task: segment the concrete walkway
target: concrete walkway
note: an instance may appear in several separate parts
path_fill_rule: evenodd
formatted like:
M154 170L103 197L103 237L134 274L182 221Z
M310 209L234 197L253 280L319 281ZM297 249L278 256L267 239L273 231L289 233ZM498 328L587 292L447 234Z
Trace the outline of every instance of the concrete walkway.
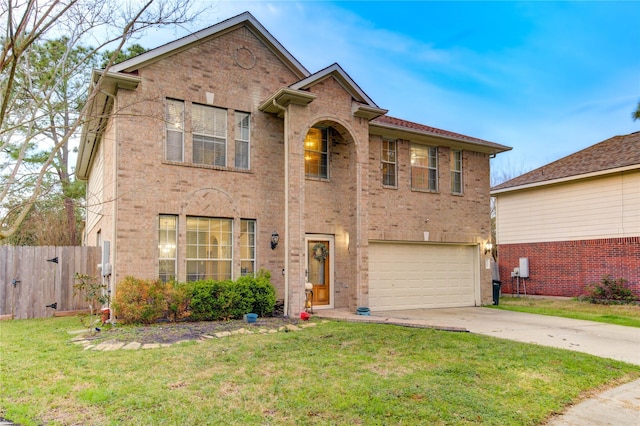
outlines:
M476 307L470 308L423 309L396 311L372 312L370 316L361 316L346 310L316 310L316 316L336 320L384 323L415 327L421 327L460 332L469 332L517 341L577 351L634 364L640 366L640 329L579 320ZM571 407L563 414L552 419L547 425L564 426L640 425L640 380L635 381L599 394Z

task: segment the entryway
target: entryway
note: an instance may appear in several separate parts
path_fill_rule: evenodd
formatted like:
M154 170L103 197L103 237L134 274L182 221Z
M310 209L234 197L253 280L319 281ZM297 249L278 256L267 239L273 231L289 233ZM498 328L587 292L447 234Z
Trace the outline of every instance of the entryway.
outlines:
M308 234L305 239L307 264L306 273L306 280L313 284L313 308L332 308L334 304L334 297L333 268L334 262L333 258L334 248L334 236L330 235L320 235Z

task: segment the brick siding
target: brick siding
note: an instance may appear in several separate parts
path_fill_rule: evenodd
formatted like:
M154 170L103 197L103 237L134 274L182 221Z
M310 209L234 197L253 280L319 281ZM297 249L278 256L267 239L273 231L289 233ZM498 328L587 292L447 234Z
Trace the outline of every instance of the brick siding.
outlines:
M529 261L529 278L524 281L527 294L576 297L585 294L585 285L602 280L603 275L610 275L613 279L624 278L636 295L640 296L640 237L604 239L499 245L498 249L499 257L498 261L503 293L516 293L517 280L509 275L518 266L520 257L527 257ZM520 279L520 295L524 290L522 279Z

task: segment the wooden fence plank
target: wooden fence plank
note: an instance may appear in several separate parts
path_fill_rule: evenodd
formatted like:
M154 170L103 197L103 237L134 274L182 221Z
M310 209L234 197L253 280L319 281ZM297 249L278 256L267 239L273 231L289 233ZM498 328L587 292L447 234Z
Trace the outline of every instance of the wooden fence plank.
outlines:
M13 319L49 317L54 315L56 311L45 306L56 302L59 311L82 311L88 309L88 304L79 296L74 294L75 272L99 277L98 265L102 250L98 247L30 247L0 246L0 315L5 318L13 313ZM58 264L47 261L58 256ZM15 286L12 283L14 279L19 280Z

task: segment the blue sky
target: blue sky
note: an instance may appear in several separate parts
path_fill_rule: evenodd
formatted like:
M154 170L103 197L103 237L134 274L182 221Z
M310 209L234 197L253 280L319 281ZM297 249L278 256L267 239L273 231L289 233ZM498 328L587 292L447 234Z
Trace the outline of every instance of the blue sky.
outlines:
M514 150L499 155L491 162L494 175L516 176L613 136L640 130L640 120L633 122L631 115L640 99L640 2L565 2L305 1L224 1L202 0L206 10L197 21L184 28L154 32L139 42L150 48L249 10L311 73L337 62L379 106L389 110L389 115L511 146Z

